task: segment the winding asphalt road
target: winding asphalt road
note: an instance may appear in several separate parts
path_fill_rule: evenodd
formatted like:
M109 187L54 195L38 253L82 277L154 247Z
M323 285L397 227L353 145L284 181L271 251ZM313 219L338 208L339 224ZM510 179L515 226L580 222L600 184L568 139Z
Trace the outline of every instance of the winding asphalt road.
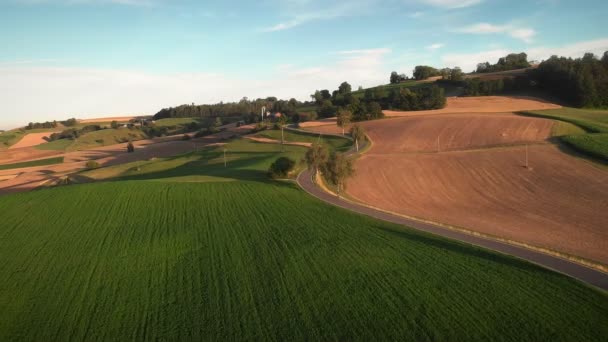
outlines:
M415 229L451 239L485 248L522 259L580 280L608 292L608 274L562 258L488 238L480 237L442 227L441 226L415 220L385 212L344 200L324 191L313 182L311 171L305 170L298 176L297 181L300 187L313 196L327 203L358 213L389 222L407 226ZM346 154L353 154L352 150Z

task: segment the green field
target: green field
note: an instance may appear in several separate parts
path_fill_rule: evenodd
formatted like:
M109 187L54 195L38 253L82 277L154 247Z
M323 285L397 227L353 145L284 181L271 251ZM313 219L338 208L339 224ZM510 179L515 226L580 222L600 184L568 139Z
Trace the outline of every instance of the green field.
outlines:
M554 136L559 136L561 141L575 150L584 154L600 160L608 161L608 110L594 110L569 108L565 107L560 109L536 111L531 111L521 112L522 115L546 118L557 120L559 121L554 127L552 132ZM579 128L574 128L570 125L576 125Z
M281 154L279 145L258 143L240 139L218 148L195 152L186 155L144 162L140 171L113 168L112 181L68 186L0 197L3 215L0 234L0 340L316 340L320 339L345 340L602 340L608 333L608 295L567 277L518 260L359 215L319 202L290 182L270 181L265 173L272 160L284 154L299 160L307 149L291 145ZM223 148L229 150L228 168L223 167Z
M54 157L56 158L51 158L32 161L17 163L0 165L0 170L5 170L23 168L28 167L43 166L50 165L59 164L63 163L64 159L63 157Z
M343 152L349 149L352 144L350 140L330 135L322 135L319 138L319 134L299 131L284 130L284 138L286 142L300 142L315 143L320 141L324 143L332 149ZM281 130L266 130L256 135L262 137L281 141Z
M167 118L165 119L156 120L154 124L158 127L166 127L181 126L186 125L190 123L196 122L196 123L200 122L200 118Z
M122 142L139 140L144 139L147 137L140 129L126 129L128 128L113 129L109 128L87 133L74 140L68 139L60 139L34 147L41 150L53 150L74 151L87 149L117 144Z

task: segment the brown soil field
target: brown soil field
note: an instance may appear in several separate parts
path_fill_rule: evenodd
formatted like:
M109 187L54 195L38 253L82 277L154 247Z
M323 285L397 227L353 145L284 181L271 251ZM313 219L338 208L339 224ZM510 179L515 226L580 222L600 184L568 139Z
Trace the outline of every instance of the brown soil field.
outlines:
M436 110L414 111L383 111L385 115L389 117L396 116L416 116L434 114L459 113L496 113L515 112L525 110L537 110L561 108L561 106L538 99L530 97L500 96L486 96L482 97L456 97L448 98L445 108Z
M0 164L9 164L40 159L50 158L49 157L61 155L64 152L60 151L44 150L39 150L32 147L24 147L26 148L10 149L0 152Z
M27 134L20 140L15 144L9 147L9 149L16 149L20 148L36 146L48 142L44 138L52 134L54 132L45 132L41 133L31 133Z
M476 114L436 115L424 117L405 117L386 120L370 121L363 124L372 140L382 145L382 150L377 149L374 153L430 152L451 150L476 148L517 143L544 141L550 137L553 122L549 120L519 116L509 113L499 113L497 114Z
M80 123L89 123L106 122L117 121L124 122L138 117L140 116L124 116L120 117L111 117L97 118L83 119L77 121Z
M33 153L44 152L51 152L64 157L64 163L60 164L8 170L0 170L0 177L8 179L0 182L0 195L31 190L41 186L46 183L55 181L84 168L87 160L96 160L102 167L116 165L141 160L148 160L152 158L163 158L190 152L201 147L215 145L235 136L247 133L251 130L251 126L236 127L236 125L226 126L226 130L213 135L186 141L181 141L182 135L164 137L156 139L142 140L133 142L136 148L135 153L126 153L126 143L108 146L87 150L59 154L55 151L40 151L30 148L25 148L7 151L19 154L13 157L20 157L25 158L17 161L32 160Z
M385 210L446 224L562 252L608 264L608 171L564 153L555 146L545 142L550 133L552 121L506 114L457 114L382 120L364 123L374 144L372 148L355 162L356 175L349 181L348 194L357 200ZM531 169L525 168L526 146L513 146L523 142L532 143L528 148ZM441 152L437 153L437 135L441 138ZM496 145L504 145L498 148L487 148Z

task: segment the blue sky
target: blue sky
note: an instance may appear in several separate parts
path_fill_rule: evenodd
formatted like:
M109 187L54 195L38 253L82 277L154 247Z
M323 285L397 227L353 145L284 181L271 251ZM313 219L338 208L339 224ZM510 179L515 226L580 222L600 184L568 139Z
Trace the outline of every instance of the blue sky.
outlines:
M143 0L0 0L0 100L4 110L0 117L0 129L34 121L72 117L89 117L130 114L154 114L159 108L187 103L203 103L269 96L304 99L316 89L335 89L341 81L347 81L355 87L385 84L392 69L409 75L414 65L459 66L469 72L477 62L494 61L505 53L527 51L532 59L544 59L554 54L578 57L586 51L600 53L608 49L608 1L516 0L368 0L336 1L305 0L217 1Z

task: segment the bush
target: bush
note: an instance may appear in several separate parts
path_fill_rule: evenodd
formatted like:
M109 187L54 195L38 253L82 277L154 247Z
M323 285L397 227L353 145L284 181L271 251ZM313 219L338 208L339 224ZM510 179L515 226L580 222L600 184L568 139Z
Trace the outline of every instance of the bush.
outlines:
M96 169L100 167L100 165L97 161L91 160L89 160L86 164L86 168L89 169Z
M132 142L129 142L127 145L127 152L129 153L133 153L135 151L135 147Z
M111 127L112 129L116 129L120 127L119 123L116 121L112 121L111 123Z
M187 141L192 139L190 135L186 134L184 134L182 138L183 141Z
M273 163L271 165L269 169L269 173L272 178L283 178L287 177L290 172L294 169L295 165L295 161L289 158L285 157L280 157Z
M211 132L206 129L201 129L195 134L195 138L200 138L211 134Z

